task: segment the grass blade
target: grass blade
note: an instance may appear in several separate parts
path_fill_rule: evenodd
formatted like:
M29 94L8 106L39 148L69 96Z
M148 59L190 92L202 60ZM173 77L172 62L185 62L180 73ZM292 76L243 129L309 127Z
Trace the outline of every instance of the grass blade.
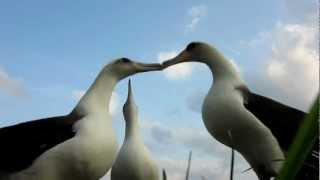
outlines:
M230 180L233 180L234 172L234 150L232 147L231 152L231 161L230 176Z
M294 141L289 150L288 156L286 161L283 167L280 172L279 176L275 179L278 180L293 180L302 166L304 162L305 159L312 149L313 146L319 134L318 131L319 126L318 122L319 118L319 95L318 97L312 108L310 112L305 119Z
M207 179L203 176L201 176L201 178L202 180L206 180Z
M230 170L230 180L233 180L234 172L234 149L232 134L230 129L228 132L230 138L231 144L231 160L230 167L231 165Z
M162 171L163 180L167 180L167 176L166 171L164 168Z
M189 155L187 168L186 173L186 180L189 180L190 173L191 161L192 155L192 151L190 151Z

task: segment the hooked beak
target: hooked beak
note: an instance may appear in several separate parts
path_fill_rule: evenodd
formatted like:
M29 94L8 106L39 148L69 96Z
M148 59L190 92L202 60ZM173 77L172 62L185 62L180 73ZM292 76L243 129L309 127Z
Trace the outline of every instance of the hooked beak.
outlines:
M142 63L136 62L135 65L137 69L138 72L144 72L153 71L162 70L162 65L158 63L152 63L148 64L146 63Z
M164 69L170 66L180 63L190 61L191 57L190 58L190 53L185 50L183 51L178 55L177 56L162 63L163 69Z

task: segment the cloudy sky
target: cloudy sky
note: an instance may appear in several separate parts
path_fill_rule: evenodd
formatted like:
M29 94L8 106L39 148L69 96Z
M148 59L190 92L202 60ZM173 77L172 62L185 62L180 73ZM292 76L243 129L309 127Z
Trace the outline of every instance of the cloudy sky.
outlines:
M319 58L318 46L317 1L282 0L258 1L251 0L243 1L172 1L168 0L158 1L129 1L124 4L117 1L62 1L49 1L31 0L29 1L2 1L0 7L0 127L44 117L60 115L69 113L95 78L102 66L115 58L124 56L144 62L160 62L177 54L191 41L204 41L216 46L223 54L235 64L252 91L271 97L291 106L307 111L318 90ZM160 168L166 168L170 180L183 180L188 152L193 149L193 161L191 169L191 180L200 180L202 176L208 179L228 180L230 150L213 139L206 131L202 123L200 111L202 100L211 84L211 74L203 64L190 63L176 66L163 72L153 72L132 77L136 103L139 107L141 132L147 145ZM117 85L109 108L114 117L114 125L121 143L123 139L124 123L121 110L126 97L127 79ZM241 173L250 166L238 155L236 159L236 168L235 179L257 179L251 171Z

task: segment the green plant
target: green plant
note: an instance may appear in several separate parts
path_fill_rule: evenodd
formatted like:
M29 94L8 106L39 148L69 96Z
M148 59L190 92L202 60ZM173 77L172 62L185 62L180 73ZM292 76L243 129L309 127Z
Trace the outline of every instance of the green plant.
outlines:
M166 171L164 168L162 171L163 180L167 180L167 176Z
M233 146L234 147L232 135L232 131L230 130L229 129L228 134L230 138L231 144L231 156L230 171L230 180L233 180L234 172L234 150Z
M302 166L305 160L305 159L312 149L313 146L319 134L318 129L319 131L319 126L318 122L319 118L319 95L310 112L305 119L296 137L294 142L291 146L285 163L283 167L280 172L279 176L275 179L278 180L291 180L295 179L295 177L299 170Z
M187 168L186 173L186 180L189 180L190 172L191 163L192 155L192 151L190 151L189 155Z

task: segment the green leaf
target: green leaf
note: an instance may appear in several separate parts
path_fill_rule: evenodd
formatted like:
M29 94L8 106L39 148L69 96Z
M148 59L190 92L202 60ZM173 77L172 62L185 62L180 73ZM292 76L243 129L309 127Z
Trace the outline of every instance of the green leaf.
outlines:
M187 168L186 173L186 180L189 180L190 172L191 163L192 155L192 151L190 151L189 155Z
M311 151L314 144L319 135L319 126L318 122L319 118L319 95L309 114L308 114L300 128L295 140L291 146L285 163L282 169L281 170L279 176L275 179L278 180L294 180L297 174L304 163L305 160L307 156Z
M164 168L162 171L163 180L167 180L167 176L166 171Z

